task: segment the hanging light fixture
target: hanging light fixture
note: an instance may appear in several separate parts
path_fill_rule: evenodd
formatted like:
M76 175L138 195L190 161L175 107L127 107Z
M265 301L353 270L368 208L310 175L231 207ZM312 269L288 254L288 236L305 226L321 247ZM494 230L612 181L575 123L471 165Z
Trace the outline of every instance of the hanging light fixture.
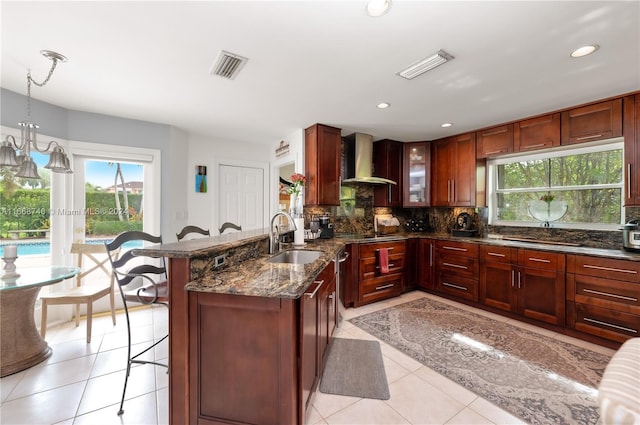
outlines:
M72 173L69 164L69 160L63 148L55 141L50 141L43 150L37 145L37 130L39 126L31 121L31 83L41 87L47 84L59 62L66 62L67 58L59 53L42 49L41 54L53 62L47 77L43 82L39 83L32 79L30 69L27 73L27 120L20 122L21 132L19 145L13 136L9 135L0 145L0 167L11 167L16 169L15 177L34 179L40 179L37 170L37 166L31 156L31 150L50 155L50 160L44 167L58 173Z

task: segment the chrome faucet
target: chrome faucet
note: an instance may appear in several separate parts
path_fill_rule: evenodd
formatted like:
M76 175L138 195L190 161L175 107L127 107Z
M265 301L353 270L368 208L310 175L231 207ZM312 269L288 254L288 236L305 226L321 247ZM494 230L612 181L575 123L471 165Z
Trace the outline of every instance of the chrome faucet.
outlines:
M275 231L274 228L274 222L278 216L284 216L288 219L289 228L293 227L294 231L298 229L292 217L287 213L282 211L278 211L272 216L269 229L270 242L269 253L272 254L276 254L280 249L280 235L279 230L277 225L275 225Z

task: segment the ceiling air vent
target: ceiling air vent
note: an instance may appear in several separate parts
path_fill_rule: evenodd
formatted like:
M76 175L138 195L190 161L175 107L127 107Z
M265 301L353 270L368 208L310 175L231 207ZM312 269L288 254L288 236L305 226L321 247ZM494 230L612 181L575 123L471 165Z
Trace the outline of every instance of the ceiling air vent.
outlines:
M432 55L424 59L397 73L397 75L407 79L412 79L455 58L443 50L439 50L439 51Z
M248 60L247 58L222 50L216 61L211 69L210 74L229 79L234 79L244 65Z

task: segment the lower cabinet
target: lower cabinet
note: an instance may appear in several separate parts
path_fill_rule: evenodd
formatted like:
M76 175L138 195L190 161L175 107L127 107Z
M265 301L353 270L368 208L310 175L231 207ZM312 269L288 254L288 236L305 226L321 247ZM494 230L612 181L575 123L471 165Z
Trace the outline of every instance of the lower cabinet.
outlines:
M332 262L318 276L315 281L299 299L268 298L197 292L189 292L189 348L188 353L190 423L207 424L233 423L238 424L303 424L318 384L337 323L335 266Z
M434 271L435 269L435 241L431 239L420 239L419 241L417 257L418 261L417 273L418 279L418 287L425 289L434 289L435 285Z
M482 245L480 249L480 270L479 301L485 305L519 314L529 318L555 325L563 326L565 322L565 255L561 254L534 250Z
M406 255L405 257L406 245L406 241L399 241L364 243L359 244L358 267L358 296L354 303L356 307L376 301L400 295L404 287L405 269ZM386 249L388 257L388 270L386 273L381 266L380 251Z
M579 255L569 255L567 261L567 326L578 331L619 342L623 342L630 338L640 336L640 262L629 261Z
M468 300L473 301L478 301L478 255L479 245L477 244L454 241L436 241L436 253L435 286L436 291Z

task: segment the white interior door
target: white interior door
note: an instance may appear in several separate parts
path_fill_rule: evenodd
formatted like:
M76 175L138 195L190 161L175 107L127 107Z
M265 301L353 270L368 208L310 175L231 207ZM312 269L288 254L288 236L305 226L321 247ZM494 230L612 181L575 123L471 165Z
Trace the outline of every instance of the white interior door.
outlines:
M240 225L244 231L263 228L264 188L264 170L259 168L225 165L221 164L219 168L219 186L218 190L219 196L219 218L218 229L225 221Z

